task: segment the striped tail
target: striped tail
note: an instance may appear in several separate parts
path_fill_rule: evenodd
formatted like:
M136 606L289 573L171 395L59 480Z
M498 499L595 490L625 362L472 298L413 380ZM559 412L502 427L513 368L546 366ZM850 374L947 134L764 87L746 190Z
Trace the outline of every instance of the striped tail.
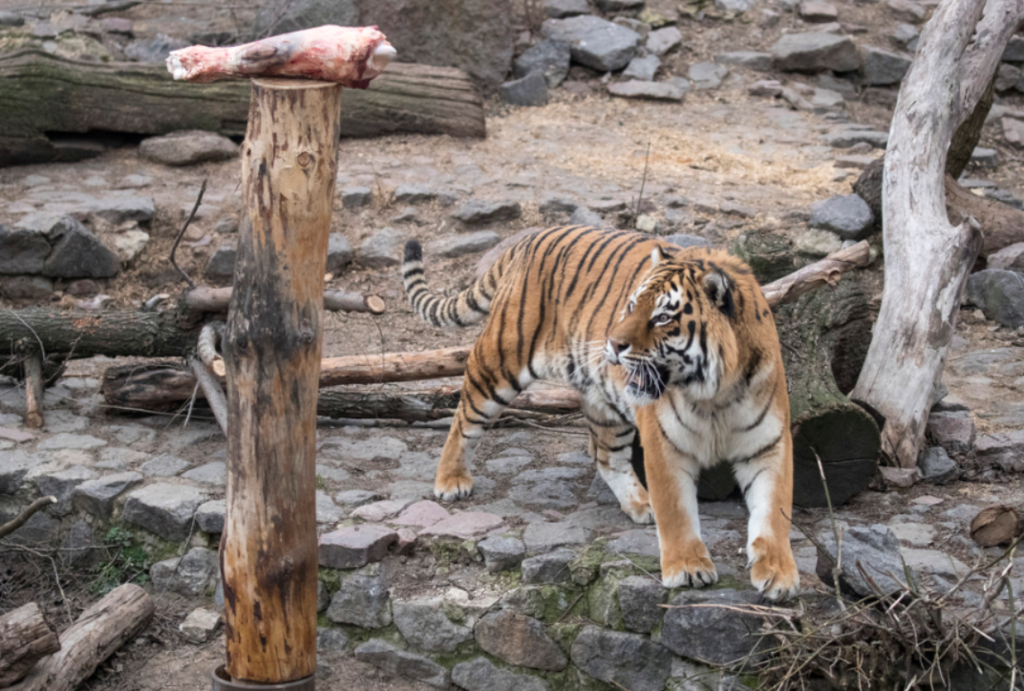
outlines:
M424 277L424 267L422 257L422 248L417 240L409 240L405 246L402 271L405 288L411 305L421 318L436 326L468 326L482 321L487 317L493 295L506 264L504 256L496 262L481 279L475 282L472 286L456 295L446 298L431 292Z

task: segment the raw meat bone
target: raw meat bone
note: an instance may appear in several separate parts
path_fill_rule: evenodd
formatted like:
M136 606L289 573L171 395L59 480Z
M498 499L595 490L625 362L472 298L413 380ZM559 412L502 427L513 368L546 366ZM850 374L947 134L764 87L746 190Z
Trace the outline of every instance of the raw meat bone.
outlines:
M296 77L336 82L348 87L365 89L373 78L379 75L397 54L378 27L344 27L328 25L267 38L239 46L219 48L193 46L171 52L166 61L168 69L176 80L207 82L233 78L274 77Z

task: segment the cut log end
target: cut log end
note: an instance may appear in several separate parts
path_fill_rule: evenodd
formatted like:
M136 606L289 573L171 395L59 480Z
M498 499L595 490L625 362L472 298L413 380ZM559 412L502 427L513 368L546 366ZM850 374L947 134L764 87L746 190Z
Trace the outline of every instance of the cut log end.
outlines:
M1019 513L1011 507L1003 505L998 505L983 509L972 521L970 527L970 535L975 542L984 547L996 546L1008 543L1019 535L1021 530L1021 521Z
M366 305L370 313L378 315L383 314L386 310L386 303L382 297L374 295L368 295L365 299Z

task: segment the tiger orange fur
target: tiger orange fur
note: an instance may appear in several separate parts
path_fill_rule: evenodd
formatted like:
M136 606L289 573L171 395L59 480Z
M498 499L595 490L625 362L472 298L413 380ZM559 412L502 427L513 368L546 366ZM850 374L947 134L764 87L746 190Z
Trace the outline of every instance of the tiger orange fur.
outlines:
M792 449L787 388L778 338L770 309L748 266L722 251L678 247L660 239L632 232L568 226L548 229L522 239L502 254L480 281L448 299L431 293L425 281L420 244L407 242L402 275L411 304L421 317L436 325L466 325L488 319L469 356L458 409L437 468L434 494L445 501L469 496L473 483L468 467L484 428L523 390L537 379L562 379L579 391L591 436L590 449L601 474L628 515L641 524L656 519L661 550L662 579L667 587L710 585L717 580L716 569L700 536L696 491L698 473L721 460L730 462L749 509L747 552L752 583L771 600L793 596L800 582L789 539L792 499ZM643 448L648 493L631 467L631 444L637 431Z

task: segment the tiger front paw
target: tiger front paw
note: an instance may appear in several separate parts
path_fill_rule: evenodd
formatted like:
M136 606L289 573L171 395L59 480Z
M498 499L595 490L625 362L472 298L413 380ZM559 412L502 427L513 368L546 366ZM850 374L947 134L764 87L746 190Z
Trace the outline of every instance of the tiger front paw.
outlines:
M461 474L444 477L437 477L435 481L434 492L435 497L444 501L451 501L468 498L472 494L473 486L473 482L472 477L468 474Z
M654 522L655 518L647 493L644 491L641 495L630 497L620 503L622 509L636 524L650 524Z
M796 595L800 581L799 572L788 543L773 543L764 538L757 538L749 549L751 582L766 599L776 601L792 598Z
M683 587L690 587L699 588L717 583L718 578L716 569L703 543L696 541L693 545L683 550L680 555L668 557L662 554L662 578L664 586L668 588Z

